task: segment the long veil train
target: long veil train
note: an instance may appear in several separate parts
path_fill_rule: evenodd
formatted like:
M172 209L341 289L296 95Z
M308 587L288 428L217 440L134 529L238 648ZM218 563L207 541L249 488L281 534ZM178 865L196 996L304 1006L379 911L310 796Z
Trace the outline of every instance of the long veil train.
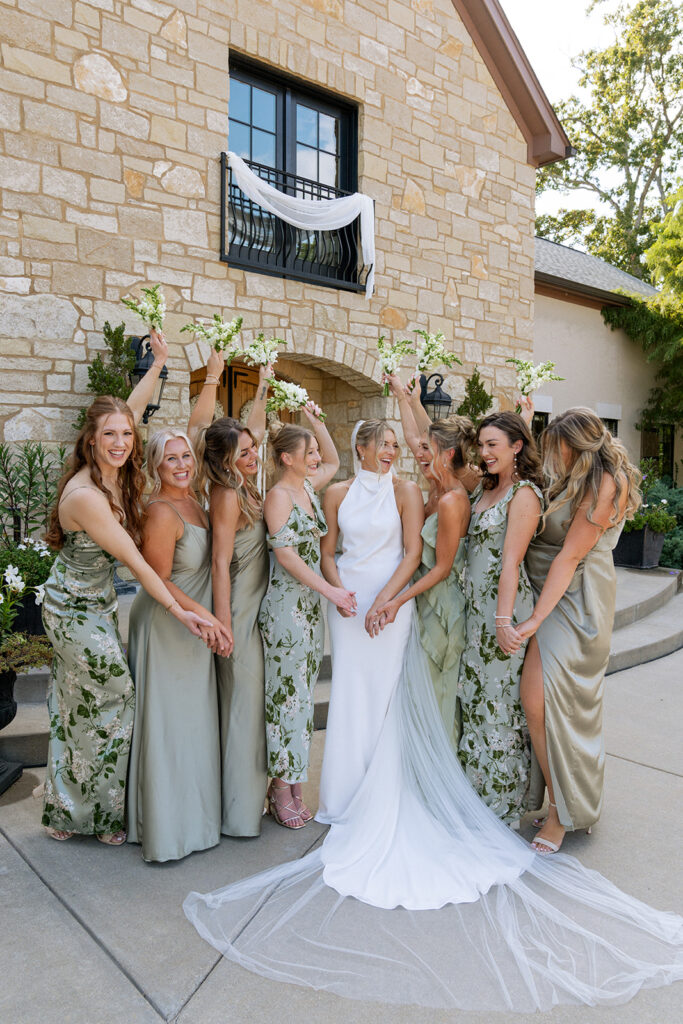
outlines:
M332 825L322 845L306 856L208 894L191 893L184 902L185 914L207 941L234 962L276 981L291 982L353 998L445 1008L530 1012L559 1004L598 1004L626 1002L642 987L661 986L683 978L683 918L654 909L620 891L607 880L565 853L543 858L498 820L476 795L466 779L444 731L414 619L405 661L369 771L343 822Z

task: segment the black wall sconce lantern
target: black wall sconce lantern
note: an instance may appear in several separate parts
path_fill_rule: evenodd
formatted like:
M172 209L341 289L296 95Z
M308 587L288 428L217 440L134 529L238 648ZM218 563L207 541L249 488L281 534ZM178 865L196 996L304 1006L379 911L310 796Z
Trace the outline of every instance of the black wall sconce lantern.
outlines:
M432 421L448 416L453 399L441 388L444 381L443 376L437 372L427 378L423 373L420 377L420 401ZM428 390L431 381L435 383L432 391Z
M135 356L135 363L130 375L132 387L135 387L148 371L154 362L154 357L149 340L150 336L146 335L141 337L135 336L130 337L130 346ZM163 392L168 375L168 368L164 365L160 372L151 401L147 405L142 418L142 423L147 424L150 418L160 407Z

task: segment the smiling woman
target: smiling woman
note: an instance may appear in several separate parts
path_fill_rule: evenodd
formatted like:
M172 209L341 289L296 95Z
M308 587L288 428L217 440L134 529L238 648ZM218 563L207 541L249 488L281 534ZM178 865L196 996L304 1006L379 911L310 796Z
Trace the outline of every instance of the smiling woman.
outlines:
M75 832L95 835L108 845L120 845L126 838L124 827L125 788L134 708L134 689L119 634L113 576L115 559L122 561L140 581L152 600L201 638L212 625L201 614L185 609L137 549L141 531L140 497L143 489L142 444L136 428L168 351L162 335L151 332L155 365L131 394L128 404L112 396L99 397L87 410L85 424L77 439L69 469L60 483L46 539L59 552L44 590L43 621L55 651L49 700L50 732L42 823L54 839L66 840Z
M196 466L195 455L188 437L178 430L154 433L147 446L147 469L153 485L143 531L142 554L158 573L179 604L210 623L204 634L208 647L197 641L189 643L180 628L147 593L141 592L131 607L128 657L136 692L136 712L131 753L127 801L129 841L142 843L143 858L148 861L174 860L219 843L221 810L220 781L220 746L215 670L212 652L230 654L233 637L211 612L211 548L208 518L192 493Z

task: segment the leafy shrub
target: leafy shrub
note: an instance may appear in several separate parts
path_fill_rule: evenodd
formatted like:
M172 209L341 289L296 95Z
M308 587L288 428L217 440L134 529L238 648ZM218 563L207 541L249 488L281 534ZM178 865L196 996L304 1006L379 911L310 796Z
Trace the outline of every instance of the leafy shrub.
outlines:
M5 569L10 565L14 566L23 580L26 587L36 587L46 582L52 568L56 553L40 542L29 540L26 544L14 545L0 549L0 577L4 574Z

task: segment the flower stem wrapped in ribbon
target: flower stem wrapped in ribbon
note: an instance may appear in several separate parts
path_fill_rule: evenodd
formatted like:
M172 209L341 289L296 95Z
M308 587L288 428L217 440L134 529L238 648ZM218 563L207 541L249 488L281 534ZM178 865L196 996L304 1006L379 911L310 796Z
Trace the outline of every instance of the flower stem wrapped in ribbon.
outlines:
M166 303L160 283L149 288L142 288L143 297L138 300L125 298L121 299L122 303L138 315L149 326L159 332L163 331L163 323L166 310Z
M403 356L416 353L410 338L397 341L391 344L386 341L384 336L379 336L377 343L377 348L383 376L396 373L400 367ZM389 384L385 381L383 391L384 398L390 394Z
M243 351L244 360L250 365L259 366L275 365L278 357L278 348L287 344L285 340L274 337L266 339L262 331L257 336Z
M535 391L548 381L561 381L565 379L553 372L556 364L552 361L548 361L534 365L531 361L514 358L509 358L505 361L512 364L517 368L517 387L521 394L525 397ZM521 413L521 406L517 406L516 411Z
M278 412L283 409L291 412L295 412L309 404L310 399L306 389L299 385L289 382L278 380L274 378L268 378L267 382L272 390L272 394L268 399L266 405L266 413L273 412ZM323 421L327 418L321 411L318 418Z
M202 338L217 351L224 351L226 355L226 361L228 365L241 351L235 340L241 329L243 321L242 317L238 316L226 323L219 314L214 314L212 321L205 323L198 321L186 324L181 328L181 332L190 331Z

